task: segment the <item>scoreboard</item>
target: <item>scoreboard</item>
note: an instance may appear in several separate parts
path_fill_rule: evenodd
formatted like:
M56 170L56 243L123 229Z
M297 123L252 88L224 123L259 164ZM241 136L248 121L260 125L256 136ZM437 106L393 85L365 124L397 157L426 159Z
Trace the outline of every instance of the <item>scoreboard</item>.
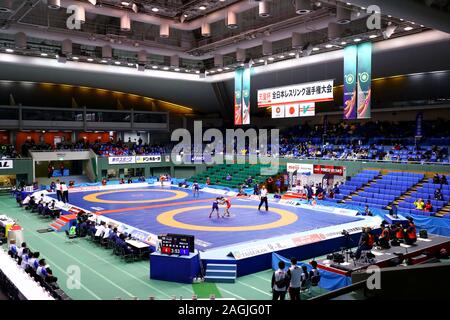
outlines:
M189 253L195 251L194 240L194 236L190 235L174 234L166 234L162 235L159 235L158 238L160 241L160 249L161 253L171 255L173 254L178 255L189 255Z

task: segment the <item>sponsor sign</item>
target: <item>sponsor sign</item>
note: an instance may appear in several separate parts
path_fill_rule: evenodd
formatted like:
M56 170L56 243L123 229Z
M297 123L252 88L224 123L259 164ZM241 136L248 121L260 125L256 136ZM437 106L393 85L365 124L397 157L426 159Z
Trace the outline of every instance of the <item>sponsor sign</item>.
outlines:
M314 165L313 168L313 173L316 174L328 174L340 176L344 176L345 174L345 167L341 166L323 165Z
M108 158L108 163L112 165L123 164L131 164L135 163L135 156L114 156Z
M292 173L296 171L299 173L308 173L312 174L313 172L313 164L292 163L291 163L287 163L287 172L288 172Z
M0 160L0 169L13 169L13 160Z
M135 159L135 163L153 163L160 162L162 161L161 156L162 155L150 155L148 156L136 156Z

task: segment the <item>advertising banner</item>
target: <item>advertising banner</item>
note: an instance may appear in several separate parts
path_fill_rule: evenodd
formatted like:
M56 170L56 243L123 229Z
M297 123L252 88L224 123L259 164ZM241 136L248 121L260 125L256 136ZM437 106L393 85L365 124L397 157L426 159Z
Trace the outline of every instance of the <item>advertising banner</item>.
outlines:
M237 125L241 125L243 124L242 113L242 86L243 74L243 70L244 69L240 68L235 70L235 86L234 107L234 124Z
M147 156L137 156L135 157L136 163L155 163L160 162L162 161L161 156L162 155L149 155Z
M108 157L108 163L112 165L125 164L131 164L135 163L135 156L115 156L111 157Z
M297 173L308 173L312 174L313 172L313 164L292 163L287 163L287 172L293 173L297 171Z
M251 71L251 67L247 68L243 71L242 88L242 124L245 125L249 125L250 123L250 93Z
M371 98L372 94L371 90L372 70L372 48L373 46L371 42L369 42L358 45L358 88L357 111L357 119L371 119Z
M357 46L349 46L344 49L344 119L349 120L356 119L357 115L356 109L357 97L357 55L358 51Z
M272 118L285 118L285 106L283 105L278 105L280 106L276 106L272 107Z
M258 90L257 95L258 99L257 103L259 108L272 107L280 105L287 105L304 103L315 102L334 101L333 90L334 80L325 80L302 84L298 84L289 86L273 88Z
M345 174L345 167L341 166L323 165L314 165L313 168L313 173L316 174L328 174L340 176L344 176Z
M13 160L0 160L0 169L13 169Z

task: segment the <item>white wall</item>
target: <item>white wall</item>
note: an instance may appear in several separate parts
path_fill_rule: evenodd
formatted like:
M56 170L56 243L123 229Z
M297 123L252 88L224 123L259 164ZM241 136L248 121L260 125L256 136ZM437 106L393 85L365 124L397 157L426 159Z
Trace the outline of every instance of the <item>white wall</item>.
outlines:
M128 143L128 139L131 138L131 141L137 143L140 137L142 139L143 143L148 143L149 141L149 134L147 133L129 132L124 132L124 137L123 141Z

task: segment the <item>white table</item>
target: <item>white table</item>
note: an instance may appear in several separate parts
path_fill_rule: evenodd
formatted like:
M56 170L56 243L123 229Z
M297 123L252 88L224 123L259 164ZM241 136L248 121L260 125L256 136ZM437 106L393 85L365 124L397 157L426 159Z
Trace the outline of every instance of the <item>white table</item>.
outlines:
M28 300L55 300L50 294L35 281L22 269L18 266L16 261L11 258L1 247L0 249L0 269L3 273L14 285L24 297Z
M15 223L15 220L12 219L5 215L0 215L0 224L2 227L6 227L7 225L11 225Z
M135 248L140 249L144 249L150 247L150 245L143 242L131 239L129 239L125 241L125 242Z

